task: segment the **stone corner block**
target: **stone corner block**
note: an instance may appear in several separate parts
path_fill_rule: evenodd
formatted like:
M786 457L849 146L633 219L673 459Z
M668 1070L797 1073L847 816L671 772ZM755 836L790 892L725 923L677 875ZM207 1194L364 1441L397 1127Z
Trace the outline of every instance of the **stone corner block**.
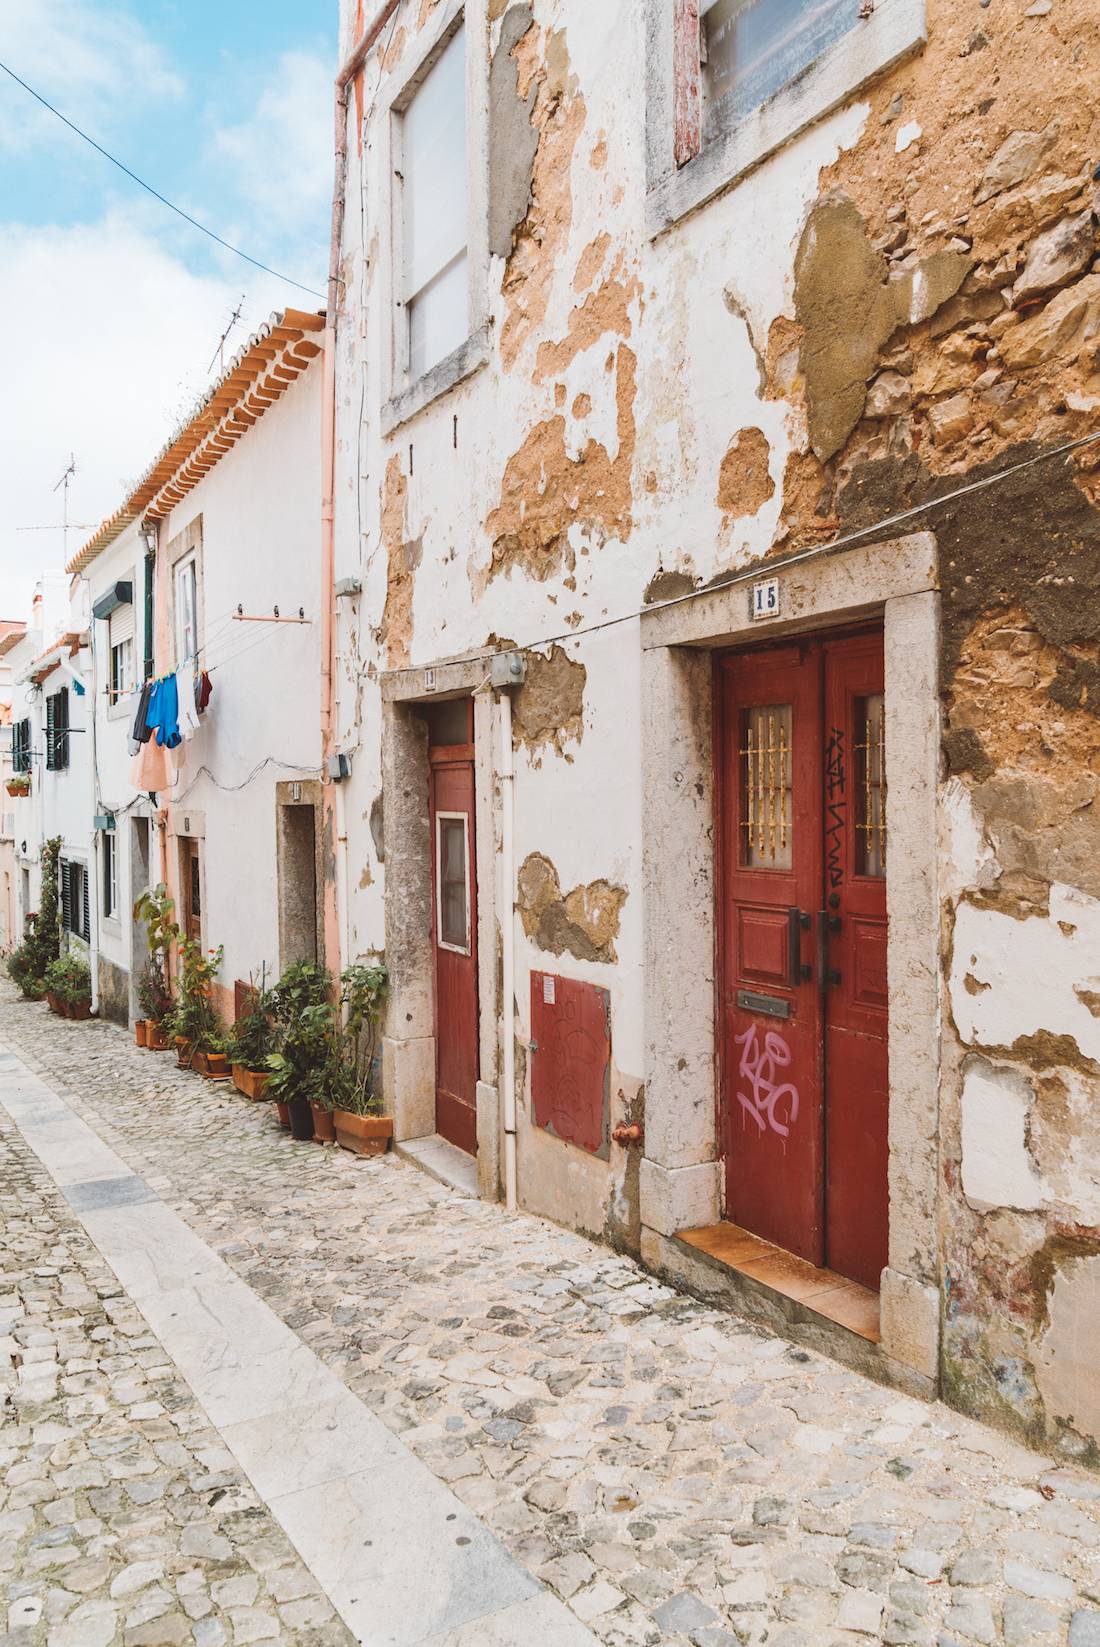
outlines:
M479 1080L476 1085L476 1122L478 1190L481 1199L496 1202L501 1199L501 1155L503 1136L500 1099L497 1086Z
M714 1161L677 1168L664 1167L647 1158L642 1158L640 1172L640 1212L642 1225L662 1235L671 1236L680 1230L704 1227L717 1223L720 1216L720 1166Z
M394 1118L394 1138L397 1143L433 1134L435 1130L435 1037L404 1039L385 1037L382 1043L382 1078L384 1110Z
M937 1288L887 1267L882 1273L880 1300L882 1349L890 1357L933 1381L938 1377L940 1337L940 1297Z

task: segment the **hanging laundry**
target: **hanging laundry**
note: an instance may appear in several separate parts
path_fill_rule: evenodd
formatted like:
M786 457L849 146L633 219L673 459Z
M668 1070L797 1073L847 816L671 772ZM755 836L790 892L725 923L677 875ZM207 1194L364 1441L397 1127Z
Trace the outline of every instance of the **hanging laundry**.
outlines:
M131 762L130 780L133 788L146 793L166 791L172 786L173 774L167 749L159 744L155 738L151 738L141 746Z
M138 754L142 744L147 741L151 735L151 730L148 725L148 712L155 685L153 679L149 678L143 684L135 715L128 746L131 756Z
M212 683L208 672L204 669L196 676L195 685L195 699L197 711L204 713L213 691Z
M178 687L176 674L172 674L162 678L158 683L155 698L155 710L150 713L150 724L155 726L157 743L169 749L175 748L180 742Z
M187 663L177 671L178 721L180 737L187 742L199 728L197 709L196 681L194 663Z

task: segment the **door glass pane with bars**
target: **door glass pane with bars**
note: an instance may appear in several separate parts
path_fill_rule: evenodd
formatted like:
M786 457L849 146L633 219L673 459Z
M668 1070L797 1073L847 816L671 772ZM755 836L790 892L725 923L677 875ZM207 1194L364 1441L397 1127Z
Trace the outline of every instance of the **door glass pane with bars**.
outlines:
M469 951L469 906L467 820L463 814L437 814L437 879L439 910L439 942L448 948Z
M789 703L750 707L742 712L739 762L741 795L740 819L741 823L740 860L745 868L790 870L793 859L792 763L792 707Z
M886 877L886 786L884 698L881 693L855 699L856 801L856 868L858 874L878 878Z

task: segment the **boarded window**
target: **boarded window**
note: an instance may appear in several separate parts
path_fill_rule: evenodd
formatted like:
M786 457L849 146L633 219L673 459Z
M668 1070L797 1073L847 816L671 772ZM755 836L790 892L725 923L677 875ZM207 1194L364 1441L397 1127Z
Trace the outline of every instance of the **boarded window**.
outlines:
M469 336L469 296L467 254L467 181L464 29L459 28L443 50L402 115L400 136L403 221L401 231L404 266L400 283L405 310L408 379L415 381L458 348Z

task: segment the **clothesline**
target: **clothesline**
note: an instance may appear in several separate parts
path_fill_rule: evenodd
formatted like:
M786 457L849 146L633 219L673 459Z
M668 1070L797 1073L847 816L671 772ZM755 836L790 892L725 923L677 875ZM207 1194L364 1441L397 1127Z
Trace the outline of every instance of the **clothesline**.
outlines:
M170 674L146 680L141 691L129 742L131 757L131 783L135 789L147 792L168 789L181 758L178 754L171 763L169 756L192 738L200 725L199 716L205 712L213 690L208 670L197 670L192 660Z

